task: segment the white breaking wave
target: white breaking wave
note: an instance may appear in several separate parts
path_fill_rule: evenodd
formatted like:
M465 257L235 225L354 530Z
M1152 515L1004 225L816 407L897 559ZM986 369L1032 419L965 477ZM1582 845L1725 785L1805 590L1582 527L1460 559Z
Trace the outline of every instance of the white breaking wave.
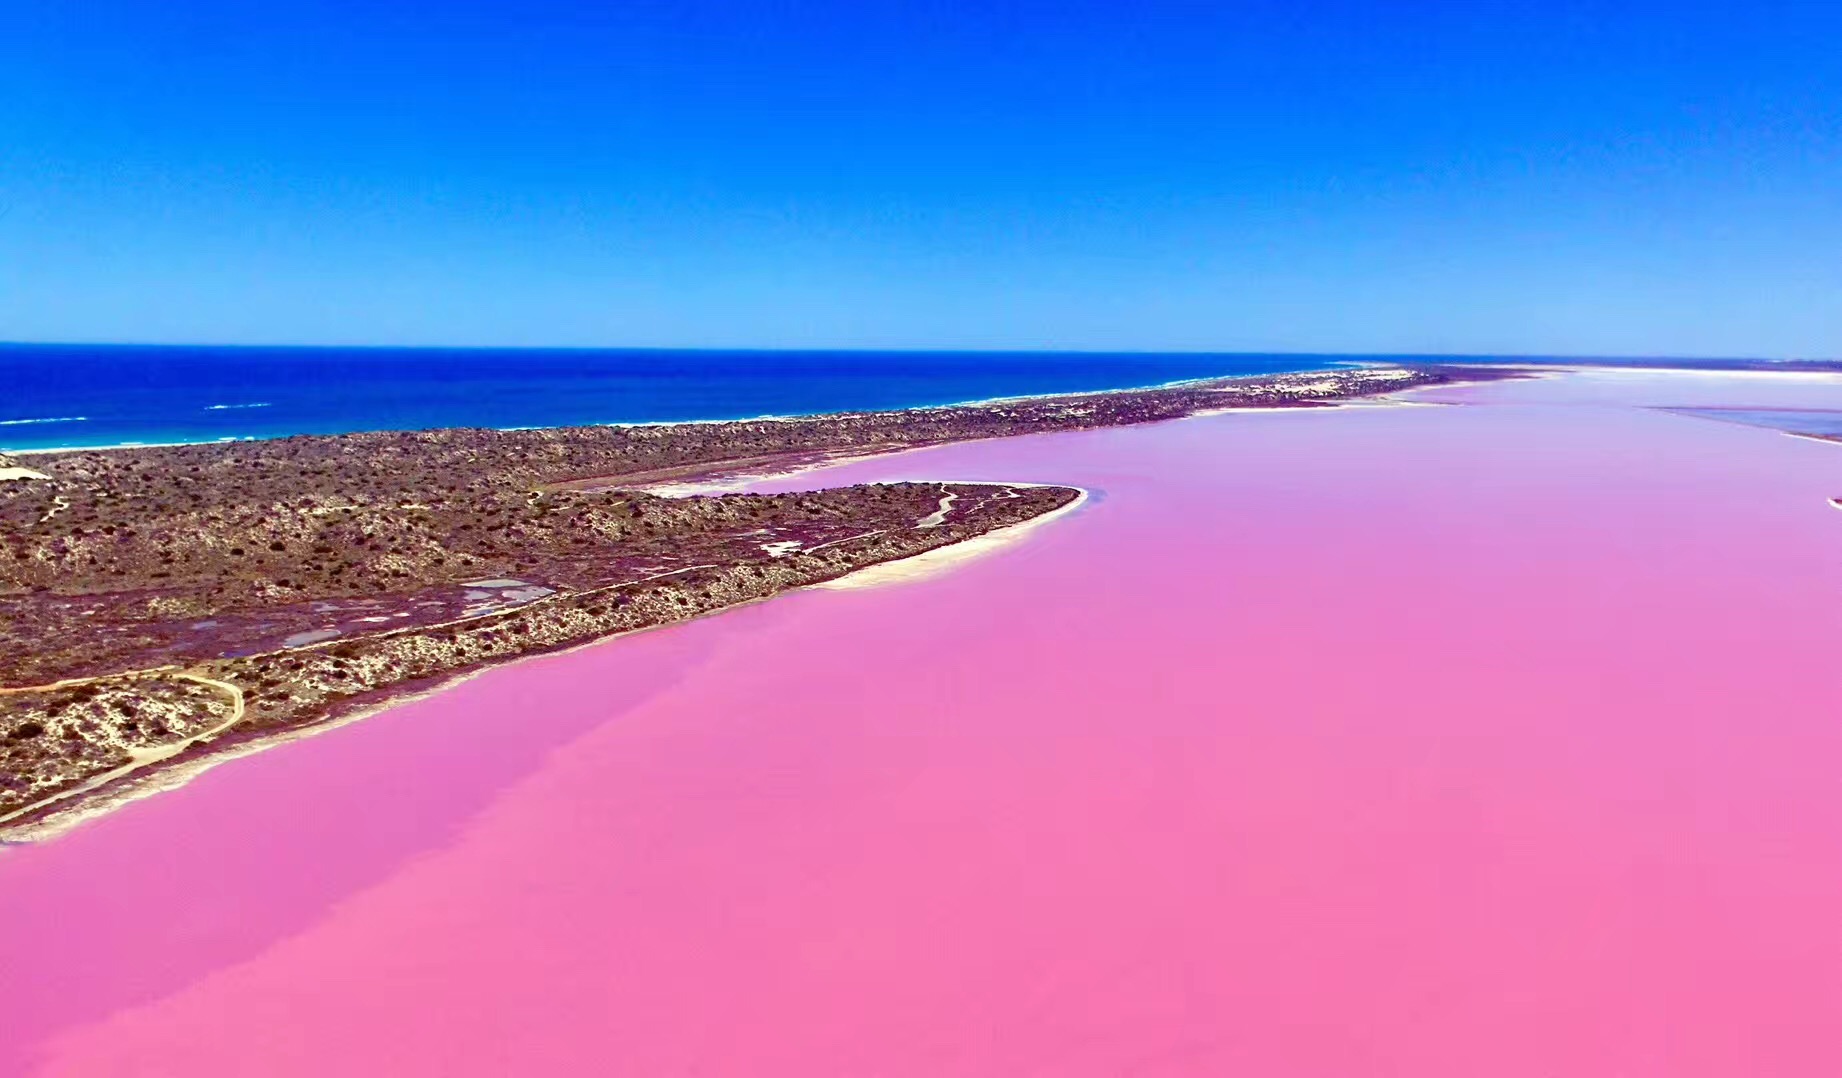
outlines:
M0 420L0 426L27 425L61 423L87 421L89 417L79 416L72 417L52 417Z
M270 402L255 402L251 403L216 404L206 406L205 410L234 410L259 408L271 406Z

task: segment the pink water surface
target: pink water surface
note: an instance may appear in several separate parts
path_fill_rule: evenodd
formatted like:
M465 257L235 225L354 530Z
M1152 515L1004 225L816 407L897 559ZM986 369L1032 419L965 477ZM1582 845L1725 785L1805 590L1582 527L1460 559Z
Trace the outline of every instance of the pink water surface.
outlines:
M1091 503L1018 545L925 581L864 591L807 591L682 627L504 669L356 725L227 766L47 844L0 854L0 1070L72 1074L1174 1075L1349 1076L1820 1076L1842 1075L1842 519L1842 448L1632 406L1643 403L1842 405L1842 383L1623 376L1439 391L1457 406L1221 416L1150 427L959 446L857 465L805 482L896 476L1065 481L1094 490Z

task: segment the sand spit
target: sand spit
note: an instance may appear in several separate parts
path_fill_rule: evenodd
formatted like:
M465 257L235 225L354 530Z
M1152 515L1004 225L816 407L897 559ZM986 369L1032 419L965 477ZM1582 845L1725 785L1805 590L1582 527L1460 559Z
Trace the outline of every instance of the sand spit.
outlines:
M623 488L663 497L680 498L742 492L759 483L776 481L943 444L969 444L997 440L1010 435L960 437L948 441L889 445L863 452L828 454L734 470L717 469L685 478L620 484ZM1295 404L1227 404L1200 407L1160 421L1231 414L1280 413L1307 415L1331 409L1435 406L1438 402L1414 401L1400 395L1414 391L1485 384L1502 380L1500 373L1485 378L1448 380L1428 385L1374 388L1362 394L1323 397L1342 391L1335 375L1348 372L1332 371L1315 380L1284 385L1281 395ZM910 410L917 414L1006 405L1128 397L1181 389L1231 398L1237 389L1215 378L1181 380L1154 387L1075 393L995 398L953 405L926 406ZM1413 380L1414 372L1381 363L1361 367L1364 376L1387 383ZM1526 371L1528 377L1547 377L1547 370ZM1505 365L1489 368L1494 372L1524 369Z
M244 716L243 694L234 685L184 672L170 675L228 691L233 698L234 713L229 721L185 741L137 754L133 763L0 818L0 848L48 841L138 800L181 788L217 766L351 725L396 707L424 700L487 673L608 644L635 636L689 623L801 590L862 588L936 576L965 561L1024 540L1032 529L1082 506L1089 498L1087 489L1076 487L1079 495L1064 507L902 559L869 565L832 579L800 586L720 608L686 620L656 624L464 670L419 689L387 698L315 723L219 745L209 743L230 731ZM1012 488L1056 486L1045 483L970 481L964 485ZM184 750L205 745L205 753L190 759L167 763ZM16 824L7 822L23 817L35 817Z
M64 597L94 575L108 593L159 590L156 606L124 608L118 621L152 625L195 655L219 655L196 669L229 682L249 681L249 717L195 754L215 757L235 747L399 698L382 690L395 681L406 694L485 664L619 636L654 618L668 622L808 585L860 586L927 575L1000 544L986 539L950 553L931 551L969 541L964 531L924 538L968 514L996 513L984 527L1003 526L1086 493L1072 488L1046 500L1022 483L909 505L917 491L857 491L688 499L912 449L1022 435L1160 422L1231 404L1313 410L1331 401L1455 379L1451 370L1378 367L1189 382L1169 388L1021 398L1009 403L764 421L509 432L461 430L293 438L269 442L44 456L51 483L10 483L8 509L35 542L2 583L34 596L33 618L14 625L22 681L47 682L81 669L140 669L167 656L132 638L96 630L113 611ZM590 604L530 602L478 623L444 590L457 562L466 577L525 580ZM73 768L57 781L79 780L92 761L83 748L27 734L11 755L39 772L62 760ZM601 594L683 560L713 571L671 588L651 587L604 602ZM252 589L269 621L217 617L232 588ZM90 698L45 700L46 715L98 709ZM929 553L907 569L856 576L862 570L913 555ZM133 782L189 762L189 753L134 772ZM123 775L111 775L87 796L103 796ZM44 803L7 795L8 811ZM375 592L388 602L336 603ZM584 556L594 547L633 565ZM202 517L183 508L194 503L214 507Z

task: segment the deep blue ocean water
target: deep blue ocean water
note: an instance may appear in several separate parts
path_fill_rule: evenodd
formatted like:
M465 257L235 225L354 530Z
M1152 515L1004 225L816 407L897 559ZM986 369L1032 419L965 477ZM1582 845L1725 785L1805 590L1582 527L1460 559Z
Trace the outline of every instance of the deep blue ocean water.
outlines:
M1354 363L1410 360L1501 362L1497 357L1208 353L1136 353L306 348L0 344L0 449L37 449L465 426L498 428L753 417L926 406L1010 396L1142 387L1188 379L1322 369ZM1591 360L1596 363L1725 365L1736 361ZM1576 362L1565 358L1515 357L1518 363Z
M1139 387L1185 379L1329 368L1357 357L1221 354L988 353L286 348L0 345L0 449L31 449L463 426L509 427L736 418L947 404L1004 396Z

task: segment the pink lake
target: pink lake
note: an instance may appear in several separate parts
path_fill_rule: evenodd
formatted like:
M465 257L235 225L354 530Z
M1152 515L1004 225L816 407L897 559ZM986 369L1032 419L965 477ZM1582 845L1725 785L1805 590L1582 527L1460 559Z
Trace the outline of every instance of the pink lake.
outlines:
M859 590L810 590L680 627L495 671L426 700L219 769L42 845L0 851L0 967L10 990L0 1031L0 1073L234 1075L1218 1075L1451 1078L1842 1075L1842 511L1842 448L1640 405L1842 406L1842 379L1585 374L1423 394L1451 405L1225 415L1147 427L946 447L799 477L804 485L888 477L1060 481L1091 489L1090 503L1007 548L920 581Z

